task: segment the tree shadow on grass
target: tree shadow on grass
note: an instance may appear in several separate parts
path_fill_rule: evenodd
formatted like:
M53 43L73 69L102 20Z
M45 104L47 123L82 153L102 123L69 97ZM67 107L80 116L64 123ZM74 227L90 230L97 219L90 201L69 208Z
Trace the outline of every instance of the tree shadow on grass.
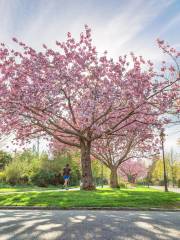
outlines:
M58 192L52 192L20 193L5 195L0 195L0 205L13 206L46 206L63 208L74 207L127 207L150 208L158 207L161 208L171 208L180 207L180 194L176 193L166 193L158 191L136 191L123 189L121 190L99 190L91 192L84 191Z

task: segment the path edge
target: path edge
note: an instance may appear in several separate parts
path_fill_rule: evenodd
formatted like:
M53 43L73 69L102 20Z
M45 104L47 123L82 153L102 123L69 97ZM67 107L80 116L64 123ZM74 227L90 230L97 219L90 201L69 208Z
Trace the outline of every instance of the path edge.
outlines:
M172 208L173 209L163 208L142 208L124 207L70 207L66 208L54 207L34 206L0 206L0 210L69 210L99 210L104 211L102 210L111 211L149 211L166 212L180 212L180 209Z

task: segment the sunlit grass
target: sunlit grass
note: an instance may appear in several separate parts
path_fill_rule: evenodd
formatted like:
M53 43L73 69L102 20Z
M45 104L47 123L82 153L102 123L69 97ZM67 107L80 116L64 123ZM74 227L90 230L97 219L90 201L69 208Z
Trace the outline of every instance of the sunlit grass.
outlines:
M37 192L13 193L0 194L0 206L43 206L64 208L75 207L125 207L148 208L180 208L180 194L171 192L166 193L161 191L145 188L124 189L120 189L114 190L105 188L90 192L88 191L57 191L45 192L41 191Z

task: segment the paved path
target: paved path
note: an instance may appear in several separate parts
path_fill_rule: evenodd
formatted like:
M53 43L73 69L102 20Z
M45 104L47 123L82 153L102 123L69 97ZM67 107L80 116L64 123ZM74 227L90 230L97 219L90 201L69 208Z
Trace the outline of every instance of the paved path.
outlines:
M75 191L80 190L80 187L71 187L69 188L68 189L68 190L63 188L55 189L40 190L36 189L38 190L33 190L19 191L20 190L16 191L4 191L4 192L0 190L0 195L11 194L18 193L22 193L33 192L31 193L36 192L54 192L69 191ZM102 189L103 188L99 186L95 187L98 189ZM109 186L104 186L104 188L109 188Z
M168 187L168 191L180 193L180 188L179 188L175 187L177 188L173 187ZM164 191L164 186L150 186L150 187L155 189Z
M53 189L45 190L33 190L19 191L9 191L5 192L1 191L3 192L0 191L0 195L10 194L19 193L26 193L33 192L31 193L36 192L42 192L40 193L45 192L52 192L67 191L71 191L80 190L80 188L69 188L68 190L61 188L57 189Z
M166 240L178 240L180 235L180 216L179 212L159 212L137 211L73 211L67 210L53 211L33 210L35 211L23 210L2 210L0 213L0 240L77 240L132 240L155 240L159 239Z

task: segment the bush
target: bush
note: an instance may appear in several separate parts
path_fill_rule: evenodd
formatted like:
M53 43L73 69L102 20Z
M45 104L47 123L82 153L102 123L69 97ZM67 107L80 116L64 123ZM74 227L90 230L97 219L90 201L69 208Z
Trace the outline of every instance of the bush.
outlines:
M102 166L102 164L99 160L93 159L91 163L93 176L93 180L95 185L102 185L103 182L103 185L108 184L109 174L110 176L110 170L103 164Z
M4 169L5 165L9 164L12 160L12 158L10 154L5 152L5 151L0 150L0 168L3 169Z
M6 175L4 171L3 171L1 172L0 173L0 183L4 183L6 180Z
M123 182L120 182L119 187L122 188L127 188L127 183Z
M59 173L55 172L50 169L39 169L38 173L37 171L34 175L32 175L30 179L32 183L38 186L43 187L48 187L48 185L62 185L64 182L63 178L61 174L62 173Z
M63 184L64 180L63 181L62 173L63 169L68 162L71 168L71 176L70 185L79 185L80 175L79 164L78 160L79 158L76 154L62 153L57 154L53 159L49 159L47 154L41 154L40 156L30 151L25 151L20 154L16 154L12 161L6 166L4 172L0 178L0 181L5 181L13 185L18 184L28 184L32 183L36 185L45 187L49 185L54 185Z
M41 187L48 187L49 184L54 185L56 185L60 182L56 182L56 174L54 172L41 169L39 172L38 172L33 176L31 178L32 183L33 183L38 186Z
M51 169L53 166L53 168L55 167L56 174L57 173L60 177L63 173L63 169L67 163L70 165L71 171L70 185L79 185L80 180L81 176L80 171L80 156L78 152L66 152L62 153L56 153L56 154L53 160L49 161L49 164L51 164ZM62 183L64 182L63 178L61 178Z
M5 167L4 171L6 182L10 183L11 185L20 184L28 184L30 181L30 177L38 168L38 158L34 154L29 151L26 151L21 154L16 154L13 160L7 165Z
M20 183L20 179L23 177L22 172L22 167L19 163L18 161L12 161L10 164L5 167L5 172L4 170L6 181L7 182L11 184L12 185L16 185L14 184Z
M43 187L47 187L49 185L56 185L63 184L64 182L62 175L63 171L63 169L67 163L69 164L71 168L71 172L70 185L79 185L80 176L80 172L79 168L80 168L78 160L79 158L78 154L65 152L66 153L56 153L55 157L53 159L49 159L47 155L43 155L40 157L39 168L31 177L31 181L36 185Z
M25 176L23 170L23 163L17 159L13 161L8 165L6 166L4 172L6 180L6 182L11 183L9 184L14 185L20 183L21 183L21 179L23 184L25 181ZM27 180L27 177L26 178Z

